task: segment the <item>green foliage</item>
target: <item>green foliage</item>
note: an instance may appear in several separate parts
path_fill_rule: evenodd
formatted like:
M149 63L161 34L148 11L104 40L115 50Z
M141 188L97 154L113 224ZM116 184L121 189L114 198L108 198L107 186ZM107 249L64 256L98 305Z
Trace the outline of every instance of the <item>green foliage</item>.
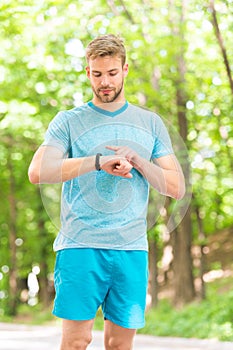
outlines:
M4 316L1 317L1 322L12 323L28 324L33 325L44 325L54 323L56 322L56 318L52 315L51 310L51 308L43 309L42 305L40 304L35 305L37 306L30 306L26 304L21 304L19 307L18 312L18 316L14 317Z
M149 334L159 336L170 336L192 338L213 338L224 341L233 341L233 326L230 314L223 313L221 307L216 307L215 303L220 301L220 298L215 298L212 303L204 302L200 305L194 304L181 311L176 311L166 302L162 303L158 309L150 311L147 316L146 327L138 333ZM226 302L232 302L232 295L226 298ZM214 305L215 307L210 307Z
M224 293L218 293L219 283L208 287L208 294L207 299L201 302L195 302L186 306L179 310L172 307L169 301L165 300L161 301L156 309L151 309L146 316L146 326L138 333L149 334L159 336L165 336L204 338L214 338L223 341L233 341L233 294L229 287L232 283L232 279L227 281L229 291Z
M177 119L176 90L177 76L177 57L181 49L185 51L186 67L184 87L187 96L186 111L188 122L188 138L187 143L192 171L192 181L195 204L199 209L205 233L211 234L216 231L233 225L232 205L233 197L233 182L232 177L233 161L232 97L225 69L210 20L212 15L202 1L189 1L186 11L184 25L184 47L181 47L179 38L172 32L173 20L180 17L180 5L170 9L166 0L142 2L138 0L121 2L96 0L92 1L80 0L76 2L69 0L30 1L26 0L14 1L2 0L0 6L0 88L1 92L0 103L0 183L1 187L0 222L0 315L5 314L9 295L9 274L12 264L10 238L13 224L16 232L14 239L16 246L16 268L18 283L25 282L32 266L46 262L49 274L53 269L54 257L52 253L52 243L57 231L59 214L57 208L59 203L56 190L45 195L46 203L42 203L39 189L28 182L27 169L34 152L41 143L48 124L59 110L68 109L91 98L92 92L85 74L85 61L83 49L90 40L97 35L109 32L118 33L124 37L128 52L128 59L130 70L126 86L126 94L129 101L154 110L166 119L172 127L172 139L176 141ZM231 2L216 1L223 38L231 63L233 58L231 47L232 39L233 7ZM156 237L162 249L162 239L163 219L159 217L157 226L152 228L150 234ZM197 236L198 226L194 214L192 220L193 237ZM16 208L13 214L10 202L11 195ZM154 211L153 204L149 210ZM160 215L158 207L156 215ZM11 176L13 185L9 180Z

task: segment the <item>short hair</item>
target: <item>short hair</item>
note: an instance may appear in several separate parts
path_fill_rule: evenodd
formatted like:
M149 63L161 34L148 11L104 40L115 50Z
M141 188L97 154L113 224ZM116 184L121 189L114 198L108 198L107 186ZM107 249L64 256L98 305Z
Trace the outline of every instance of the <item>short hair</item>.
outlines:
M88 63L90 59L94 59L98 57L111 56L118 56L120 57L122 62L122 67L125 63L126 59L126 51L123 40L121 37L111 34L105 34L107 35L100 36L91 41L88 45L86 49L86 59Z

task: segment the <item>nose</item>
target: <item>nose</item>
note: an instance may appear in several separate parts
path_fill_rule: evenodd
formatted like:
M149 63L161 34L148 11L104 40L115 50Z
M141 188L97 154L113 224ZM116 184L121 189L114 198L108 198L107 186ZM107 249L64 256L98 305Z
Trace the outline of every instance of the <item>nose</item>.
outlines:
M109 82L108 77L104 75L103 74L101 81L101 85L104 86L108 86Z

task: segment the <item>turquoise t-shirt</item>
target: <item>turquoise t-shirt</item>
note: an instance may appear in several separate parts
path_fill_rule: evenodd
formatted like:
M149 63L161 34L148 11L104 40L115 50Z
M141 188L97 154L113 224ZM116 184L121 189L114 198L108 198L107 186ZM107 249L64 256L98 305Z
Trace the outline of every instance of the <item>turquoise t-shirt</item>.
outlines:
M66 248L92 248L134 250L148 250L146 217L147 213L149 190L148 181L135 169L131 169L132 178L128 179L111 175L103 171L93 171L85 174L63 183L61 206L61 227L54 243L54 251ZM49 125L43 144L57 147L64 152L64 157L86 157L100 153L104 155L115 154L111 151L106 149L106 145L122 145L130 147L149 161L173 153L171 142L166 128L160 117L152 112L133 105L126 102L124 106L114 112L110 112L95 106L91 101L82 106L66 111L59 112Z

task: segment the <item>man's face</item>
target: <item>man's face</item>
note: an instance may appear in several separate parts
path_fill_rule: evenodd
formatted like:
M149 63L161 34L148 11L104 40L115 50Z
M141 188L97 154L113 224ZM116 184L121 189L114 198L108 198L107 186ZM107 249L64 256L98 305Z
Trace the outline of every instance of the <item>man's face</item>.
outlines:
M116 56L106 56L102 57L98 57L95 59L90 59L88 67L86 67L87 75L90 80L92 88L94 94L93 103L97 104L115 102L122 102L124 99L124 79L128 72L128 65L126 64L122 67L121 57Z

